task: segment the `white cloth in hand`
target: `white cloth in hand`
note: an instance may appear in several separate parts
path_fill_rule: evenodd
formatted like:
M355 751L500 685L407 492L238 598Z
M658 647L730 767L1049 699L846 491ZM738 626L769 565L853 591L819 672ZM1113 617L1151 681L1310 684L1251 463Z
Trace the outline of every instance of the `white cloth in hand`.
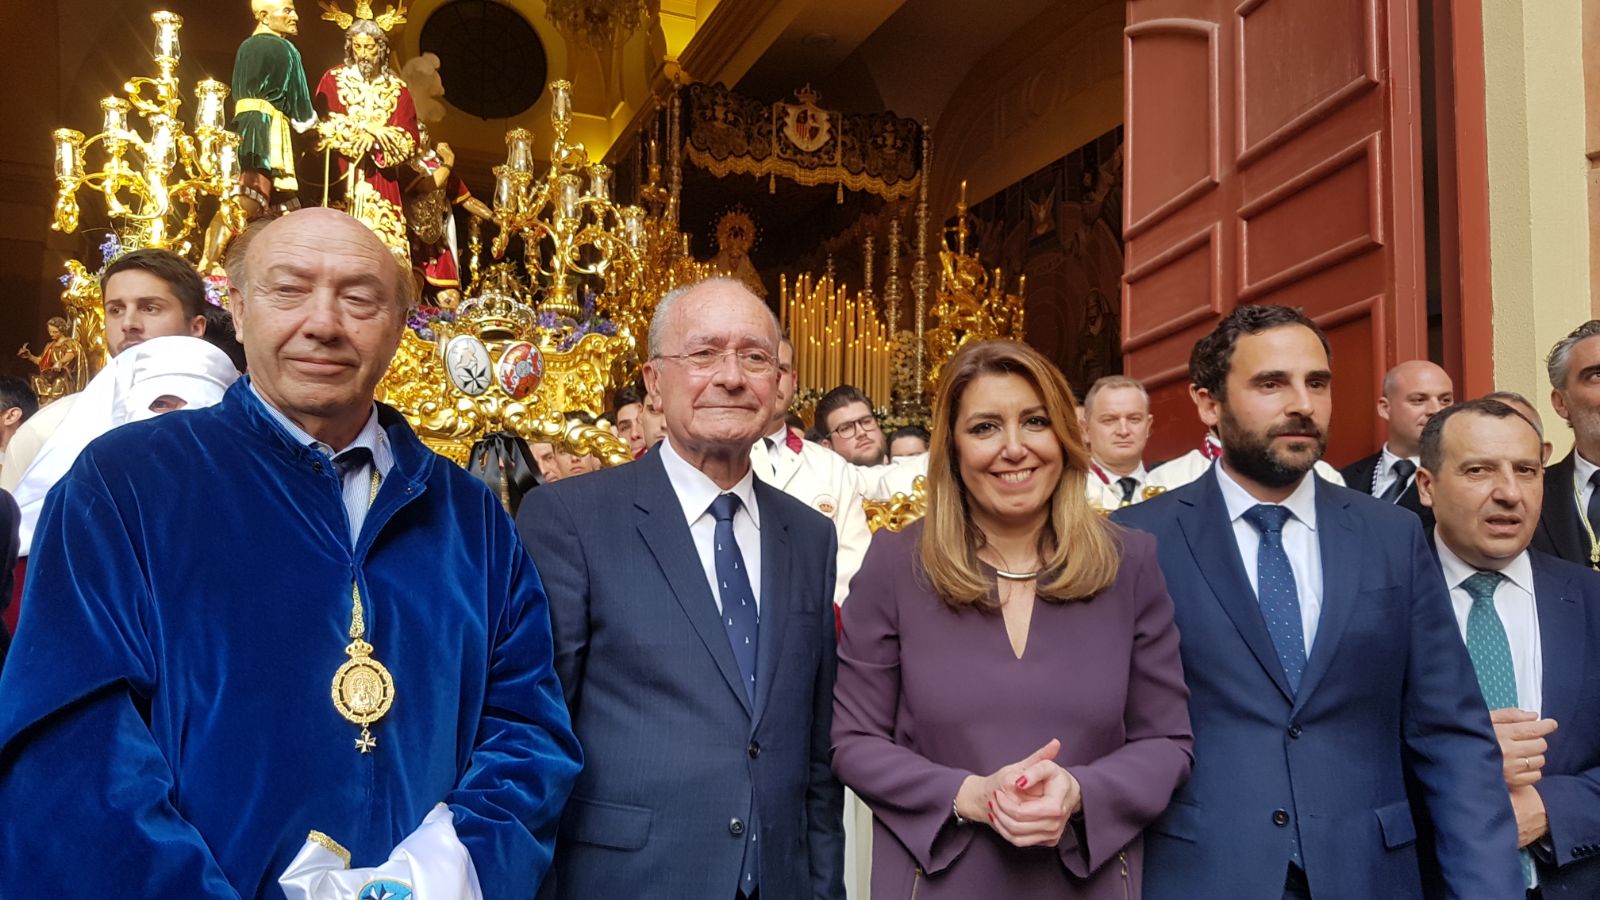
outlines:
M466 900L483 900L472 858L457 836L450 807L442 803L434 806L421 825L397 846L385 864L373 868L349 869L347 858L321 842L309 838L278 881L288 900Z

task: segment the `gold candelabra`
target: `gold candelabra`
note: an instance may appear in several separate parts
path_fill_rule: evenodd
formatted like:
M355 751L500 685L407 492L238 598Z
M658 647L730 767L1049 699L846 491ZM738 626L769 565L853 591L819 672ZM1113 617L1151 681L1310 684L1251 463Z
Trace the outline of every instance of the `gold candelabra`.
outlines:
M571 84L565 80L550 82L552 124L556 133L549 169L537 178L534 173L533 136L527 129L515 128L506 134L507 160L495 168L494 221L501 227L491 249L496 258L503 256L512 233L520 234L524 242L525 264L532 280L543 285L539 309L574 318L580 312L579 288L587 285L600 299L633 293L639 282L645 238L646 211L638 205L619 206L610 196L610 167L589 160L584 144L566 140L571 123Z
M78 191L86 187L101 193L124 248L161 247L189 256L189 238L197 229L200 203L209 196L228 204L239 175L239 137L226 129L227 86L210 78L198 83L194 91L196 106L192 134L185 131L179 113L183 100L175 72L181 56L178 34L183 18L163 10L150 17L156 28L155 48L156 77L133 77L122 86L127 98L111 95L100 102L102 130L90 137L66 127L53 132L55 176L58 190L52 229L67 233L76 230L79 219ZM86 172L86 154L97 143L104 153L98 171ZM145 123L146 138L130 125L129 113L136 113Z
M940 249L941 270L931 315L933 323L926 331L927 372L927 391L933 393L943 366L963 344L973 341L1000 338L1022 340L1024 336L1026 275L1019 277L1017 294L1009 294L1004 290L1005 279L999 267L987 272L976 252L968 253L967 242L970 232L967 216L966 184L963 180L957 208L956 226L946 232L955 236L954 250L945 243Z

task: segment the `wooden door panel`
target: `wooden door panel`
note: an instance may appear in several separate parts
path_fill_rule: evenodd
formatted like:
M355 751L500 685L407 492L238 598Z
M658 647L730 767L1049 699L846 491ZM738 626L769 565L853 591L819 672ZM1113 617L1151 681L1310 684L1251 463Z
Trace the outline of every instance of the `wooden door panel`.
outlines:
M1130 98L1126 126L1125 149L1133 147L1132 133L1139 132L1141 163L1137 171L1125 165L1125 240L1131 239L1207 194L1218 182L1220 127L1219 49L1216 23L1197 20L1167 19L1146 22L1126 29L1125 65L1128 73L1140 72L1137 88L1131 76L1127 81Z
M1376 0L1354 3L1337 0L1251 0L1238 6L1238 73L1235 101L1238 109L1237 160L1243 167L1312 125L1327 119L1338 108L1378 83Z
M1123 290L1124 370L1146 382L1159 418L1150 458L1172 457L1196 445L1202 431L1187 395L1187 361L1194 342L1241 302L1299 305L1328 331L1335 355L1335 414L1328 459L1341 464L1377 445L1376 390L1383 371L1398 360L1423 355L1422 263L1418 247L1421 193L1412 173L1419 171L1415 89L1415 26L1406 0L1129 0L1125 45L1127 67L1125 228L1127 264Z

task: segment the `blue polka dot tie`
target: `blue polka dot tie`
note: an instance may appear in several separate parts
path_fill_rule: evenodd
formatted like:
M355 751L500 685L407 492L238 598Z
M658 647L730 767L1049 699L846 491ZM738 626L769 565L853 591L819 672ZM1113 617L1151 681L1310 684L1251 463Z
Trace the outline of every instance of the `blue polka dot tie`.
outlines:
M1518 693L1508 636L1494 603L1495 592L1505 576L1498 572L1479 571L1464 580L1461 586L1472 599L1466 626L1466 644L1486 704L1490 710L1518 707ZM1532 883L1532 862L1530 853L1524 851L1520 854L1525 883Z
M714 562L722 608L722 618L747 696L753 703L756 684L757 638L759 616L751 584L734 534L732 519L741 503L735 494L723 493L711 503L710 510L715 520L714 541Z
M1307 662L1303 626L1295 577L1282 541L1282 530L1291 513L1287 507L1260 503L1244 513L1243 517L1259 531L1260 539L1257 556L1257 587L1258 603L1292 694L1296 693Z
M711 503L710 511L715 520L714 541L714 563L722 606L722 618L747 696L753 704L756 685L757 639L759 616L750 580L733 531L732 520L740 505L737 495L723 493ZM746 838L740 876L740 891L743 896L754 895L759 884L760 856L758 841L759 822L753 805L746 824Z

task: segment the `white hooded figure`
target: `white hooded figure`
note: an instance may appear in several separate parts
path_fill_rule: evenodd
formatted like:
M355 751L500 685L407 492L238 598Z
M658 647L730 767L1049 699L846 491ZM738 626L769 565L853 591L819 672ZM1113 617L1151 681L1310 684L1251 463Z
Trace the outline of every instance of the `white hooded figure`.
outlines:
M118 426L182 408L201 408L219 403L227 389L239 376L226 353L199 337L165 336L143 341L118 355L87 384L72 409L25 471L13 495L21 510L20 534L22 553L27 554L46 494L65 475L85 447L96 438Z

